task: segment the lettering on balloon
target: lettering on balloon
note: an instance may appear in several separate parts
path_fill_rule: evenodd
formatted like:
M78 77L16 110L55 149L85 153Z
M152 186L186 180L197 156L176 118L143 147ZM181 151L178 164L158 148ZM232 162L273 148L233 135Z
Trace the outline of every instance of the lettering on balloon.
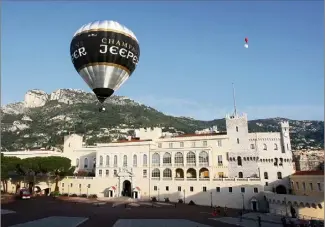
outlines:
M137 51L136 50L131 44L118 40L103 38L102 40L102 44L100 44L100 48L99 51L101 54L105 54L108 52L113 55L118 55L122 57L122 58L131 59L132 59L133 64L137 65L138 63Z
M87 53L85 47L81 47L77 49L73 52L72 57L72 61L74 61L74 60L79 58L80 57L85 56L83 55L87 55Z

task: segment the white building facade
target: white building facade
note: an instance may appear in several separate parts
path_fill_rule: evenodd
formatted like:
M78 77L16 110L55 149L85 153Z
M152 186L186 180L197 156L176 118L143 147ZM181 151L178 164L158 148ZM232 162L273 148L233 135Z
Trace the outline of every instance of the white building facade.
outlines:
M248 133L248 125L247 114L240 115L226 116L226 124L227 132L214 132L206 134L196 134L177 136L163 136L162 129L158 128L136 130L136 138L123 141L105 144L99 144L95 147L82 147L83 137L78 135L69 135L64 138L64 151L61 155L71 159L73 165L77 166L77 171L95 172L95 177L69 177L61 181L60 189L61 193L90 194L95 194L99 197L111 197L128 196L138 199L148 199L154 197L161 201L167 198L172 202L181 199L186 202L193 200L196 204L228 206L234 208L246 208L259 210L257 200L261 191L276 191L280 193L287 193L290 188L288 176L294 173L289 133L289 122L281 122L281 131L276 133Z

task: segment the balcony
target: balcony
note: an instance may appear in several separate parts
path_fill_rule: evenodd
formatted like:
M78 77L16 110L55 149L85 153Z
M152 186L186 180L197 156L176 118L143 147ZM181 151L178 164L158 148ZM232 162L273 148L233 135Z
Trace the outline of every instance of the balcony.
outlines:
M186 166L189 167L195 167L196 165L196 163L186 163Z
M153 177L150 179L158 181L160 180L160 177Z
M160 165L160 163L152 163L152 167L159 167Z
M176 181L184 181L184 178L181 178L177 177L173 179Z
M210 181L210 178L199 178L199 181Z
M163 177L164 182L165 181L169 181L172 180L172 177Z
M189 177L185 180L190 181L197 181L197 178L189 178Z
M199 163L200 168L201 167L204 167L209 166L209 163L207 162L203 162L205 163Z
M174 163L175 168L176 167L179 167L184 166L184 163Z
M161 166L167 167L171 167L172 165L172 163L163 163L163 165Z

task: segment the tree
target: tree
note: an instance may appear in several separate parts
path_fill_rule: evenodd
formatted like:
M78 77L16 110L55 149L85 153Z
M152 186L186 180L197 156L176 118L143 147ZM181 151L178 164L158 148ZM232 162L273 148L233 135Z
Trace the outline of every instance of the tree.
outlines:
M3 185L3 189L5 193L6 192L8 191L7 184L10 177L18 173L17 168L21 162L21 159L20 159L16 157L8 157L3 155L3 153L1 153L1 181Z
M71 166L71 160L65 157L51 156L43 158L42 159L41 164L41 168L44 172L48 173L53 176L55 176L55 191L59 191L58 183L60 179L64 177L69 175L73 175L75 168L74 166Z

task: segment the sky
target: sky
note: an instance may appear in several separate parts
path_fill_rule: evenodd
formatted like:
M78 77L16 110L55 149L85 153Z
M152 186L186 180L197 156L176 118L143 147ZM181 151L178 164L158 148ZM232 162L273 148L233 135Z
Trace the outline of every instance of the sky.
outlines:
M225 114L233 112L232 82L235 86L237 112L247 112L249 119L276 117L283 117L300 120L324 120L324 1L167 1L161 2L141 1L103 1L93 2L89 1L53 2L49 1L21 2L10 2L6 1L2 3L1 27L1 105L23 100L26 92L32 89L40 89L50 93L61 88L71 88L91 91L75 70L70 59L70 43L75 32L84 24L98 20L115 20L126 26L134 32L139 40L141 53L138 66L130 78L115 94L130 98L171 115L191 117L202 120L223 118ZM244 48L244 37L249 38L249 49Z

